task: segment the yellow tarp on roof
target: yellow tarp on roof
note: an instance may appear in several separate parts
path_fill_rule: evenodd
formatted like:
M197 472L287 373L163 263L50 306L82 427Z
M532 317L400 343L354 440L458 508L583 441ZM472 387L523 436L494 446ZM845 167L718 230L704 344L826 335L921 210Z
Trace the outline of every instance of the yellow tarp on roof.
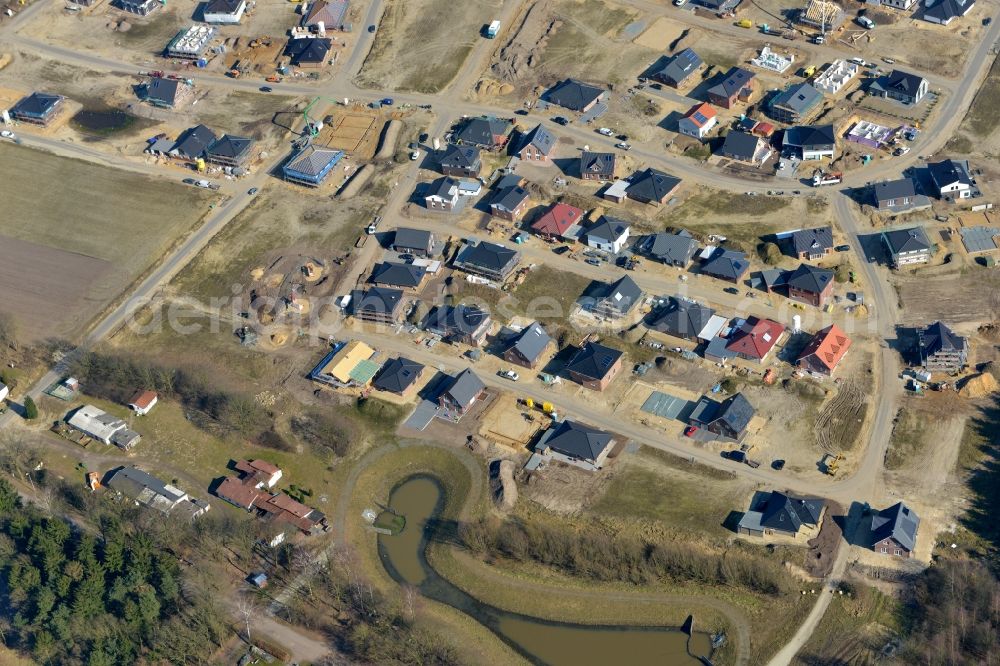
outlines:
M350 382L352 371L362 362L371 358L376 351L362 341L352 341L334 355L323 370L324 374L332 375L337 381L345 384Z

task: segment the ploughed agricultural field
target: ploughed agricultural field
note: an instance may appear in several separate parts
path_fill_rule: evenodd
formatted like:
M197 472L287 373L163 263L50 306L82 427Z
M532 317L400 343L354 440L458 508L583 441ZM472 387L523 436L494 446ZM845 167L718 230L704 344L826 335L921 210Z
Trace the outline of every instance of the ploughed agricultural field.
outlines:
M25 339L64 338L72 340L82 334L86 325L202 218L213 195L199 189L5 143L0 146L0 183L4 183L0 221L0 309L14 316L21 334Z

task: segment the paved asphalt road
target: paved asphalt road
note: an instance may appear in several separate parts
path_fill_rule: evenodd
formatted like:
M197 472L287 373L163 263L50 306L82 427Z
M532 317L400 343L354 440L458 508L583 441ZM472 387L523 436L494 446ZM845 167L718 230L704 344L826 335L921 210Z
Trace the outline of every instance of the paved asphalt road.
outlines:
M464 96L486 55L496 42L479 42L455 82L444 93L429 95L360 89L352 82L374 38L366 30L368 24L378 24L383 10L382 0L372 0L357 45L340 74L327 84L312 85L292 81L280 83L276 90L284 94L368 100L391 94L398 103L431 104L446 110L433 130L434 137L442 134L449 119L462 114L496 113L507 116L512 110L467 102ZM743 476L770 485L823 495L842 501L871 497L881 477L883 456L891 433L891 420L899 394L898 361L887 346L880 353L876 413L867 448L855 475L834 480L803 481L765 469L736 468ZM938 112L939 124L933 132L923 131L907 157L884 161L848 175L842 187L853 187L895 176L924 155L940 149L960 122L991 62L988 52L1000 36L1000 21L988 30L982 42L968 58L962 76L957 81L927 76L934 86L947 92L946 102ZM252 200L244 190L265 184L269 169L263 169L253 178L242 183L244 192L235 194L134 289L128 300L117 306L89 332L80 348L85 349L112 334L138 305L146 302L203 248L209 240ZM891 337L897 318L895 299L878 267L867 263L857 238L859 228L852 203L837 191L816 192L833 197L837 221L848 234L871 289L878 330L882 336ZM39 0L12 20L0 24L0 42L70 63L133 77L141 67L60 47L17 35L16 30L32 18L46 2ZM775 184L750 184L734 176L713 172L688 159L663 153L657 142L634 146L633 157L668 170L686 179L733 191L764 191ZM732 469L717 458L663 440L642 426L620 423L611 416L596 414L588 403L558 395L565 412L686 457L703 458L704 463ZM823 594L796 635L771 662L776 666L789 663L823 616L831 595ZM229 89L256 90L260 83L197 72L197 85ZM403 203L418 175L416 162L401 178L385 210L395 210ZM586 128L571 125L558 131L599 148L610 149L613 142ZM55 142L30 138L23 143L99 161L105 159L86 148L50 145ZM685 12L674 17L686 23L746 36L742 29ZM831 45L817 46L799 40L795 45L826 59L842 54ZM631 0L626 3L652 14L666 14L675 10L644 0ZM31 391L32 396L60 377L65 360L43 377ZM388 336L377 341L386 348L403 347L410 355L423 356L399 338ZM506 27L520 8L521 1L507 0L501 13ZM845 548L841 548L831 581L843 572ZM486 383L501 388L511 388L493 376ZM8 424L14 416L11 412L0 418L0 426ZM546 117L532 113L530 118L550 124ZM439 363L443 360L428 353L425 361Z

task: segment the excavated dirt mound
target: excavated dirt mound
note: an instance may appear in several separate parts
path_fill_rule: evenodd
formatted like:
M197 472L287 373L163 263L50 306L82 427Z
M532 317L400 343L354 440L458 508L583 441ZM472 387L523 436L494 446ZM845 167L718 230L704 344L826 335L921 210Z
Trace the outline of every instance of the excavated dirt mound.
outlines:
M543 0L531 6L525 14L518 30L507 44L502 47L496 62L491 67L493 77L501 82L515 82L524 77L537 63L539 55L544 51L549 35L559 28L562 22L558 19L553 18L549 0Z
M960 388L959 393L962 397L975 399L984 397L1000 389L1000 385L991 373L983 373L978 375L971 377L964 382Z

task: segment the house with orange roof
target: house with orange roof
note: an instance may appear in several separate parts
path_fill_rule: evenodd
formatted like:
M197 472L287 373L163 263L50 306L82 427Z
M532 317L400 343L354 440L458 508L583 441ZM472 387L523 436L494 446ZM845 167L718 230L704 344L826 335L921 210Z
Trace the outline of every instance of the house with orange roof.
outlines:
M701 140L716 126L717 120L717 113L714 107L707 103L703 103L693 106L678 122L678 132L685 135Z
M144 415L150 412L157 403L158 399L157 393L149 390L138 390L130 399L127 406L132 409L137 415Z
M777 344L785 332L785 328L781 323L768 319L761 319L751 316L745 320L730 333L729 341L725 349L741 358L759 362L763 361Z
M805 370L831 376L837 366L846 354L852 343L851 339L835 324L831 325L817 332L800 354L796 360L796 365Z
M565 203L556 203L531 225L532 230L538 235L550 238L563 238L569 229L580 224L583 217L584 211L578 208Z

